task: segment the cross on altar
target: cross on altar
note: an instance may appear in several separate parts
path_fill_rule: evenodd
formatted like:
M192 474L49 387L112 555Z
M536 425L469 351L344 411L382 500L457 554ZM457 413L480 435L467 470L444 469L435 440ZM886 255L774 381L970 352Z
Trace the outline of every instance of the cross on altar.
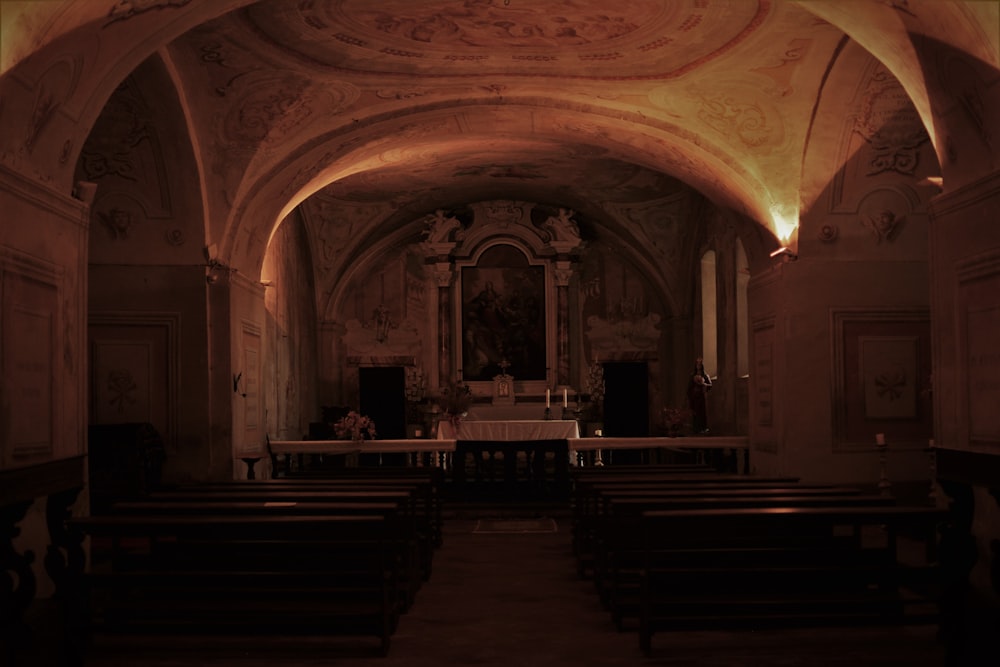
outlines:
M493 378L494 383L492 405L513 405L515 401L513 385L513 378L507 374L507 368L511 365L506 359L502 359L498 364L501 369L501 373Z

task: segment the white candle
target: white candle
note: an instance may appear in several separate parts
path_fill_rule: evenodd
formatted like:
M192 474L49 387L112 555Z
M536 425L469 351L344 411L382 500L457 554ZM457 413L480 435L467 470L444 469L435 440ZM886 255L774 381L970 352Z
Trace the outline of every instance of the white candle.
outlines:
M885 444L885 437L883 433L877 433L876 436L876 444L879 446L884 446Z
M602 437L602 430L600 429L595 429L595 437Z
M546 408L550 408L550 390L546 388Z
M568 390L564 387L563 394L563 408L567 408L568 406Z

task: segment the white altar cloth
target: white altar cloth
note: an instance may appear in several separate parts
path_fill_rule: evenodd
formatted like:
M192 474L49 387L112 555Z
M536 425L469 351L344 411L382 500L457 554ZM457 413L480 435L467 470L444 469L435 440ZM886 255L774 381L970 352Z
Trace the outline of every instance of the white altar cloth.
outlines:
M457 430L449 420L439 422L437 438L449 440L504 441L556 440L574 439L579 437L578 423L574 420L515 420L493 421L462 421L458 423Z

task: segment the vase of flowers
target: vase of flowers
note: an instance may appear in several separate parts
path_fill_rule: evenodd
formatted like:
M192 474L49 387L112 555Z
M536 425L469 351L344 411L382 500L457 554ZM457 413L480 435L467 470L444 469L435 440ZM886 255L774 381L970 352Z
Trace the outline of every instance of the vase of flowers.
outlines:
M687 408L665 407L661 411L661 416L663 427L668 437L679 437L685 425L692 415L691 410Z
M437 402L443 414L443 418L452 423L453 427L457 427L459 423L467 414L474 401L474 396L470 387L459 380L458 382L450 382L442 389Z
M358 411L351 410L332 425L334 432L338 438L352 441L358 443L366 439L373 439L376 435L375 423L366 415L361 415Z
M603 374L603 366L596 361L588 367L588 374L586 379L584 392L588 398L588 415L590 420L597 421L601 419L605 386Z

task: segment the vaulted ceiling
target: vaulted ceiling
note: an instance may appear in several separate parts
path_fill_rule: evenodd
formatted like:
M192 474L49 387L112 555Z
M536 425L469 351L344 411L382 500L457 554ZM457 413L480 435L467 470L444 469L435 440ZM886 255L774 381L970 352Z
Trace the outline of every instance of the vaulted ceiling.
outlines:
M787 237L819 188L802 175L811 140L830 131L816 114L823 98L852 92L827 88L829 74L849 46L866 48L900 81L923 122L944 168L945 113L955 104L924 71L932 57L954 50L996 72L998 3L945 3L922 0L674 0L259 0L109 0L102 2L4 3L2 62L7 112L39 125L39 110L9 94L12 79L29 90L47 87L59 108L49 110L84 136L50 143L33 139L27 152L23 134L4 131L2 153L13 166L30 166L45 178L70 183L75 154L113 91L144 59L160 59L180 100L201 182L206 245L216 244L232 264L258 268L269 237L280 220L313 195L325 205L368 206L371 228L384 236L400 221L476 200L513 198L569 206L599 221L618 205L639 206L690 191L759 224L778 238Z

